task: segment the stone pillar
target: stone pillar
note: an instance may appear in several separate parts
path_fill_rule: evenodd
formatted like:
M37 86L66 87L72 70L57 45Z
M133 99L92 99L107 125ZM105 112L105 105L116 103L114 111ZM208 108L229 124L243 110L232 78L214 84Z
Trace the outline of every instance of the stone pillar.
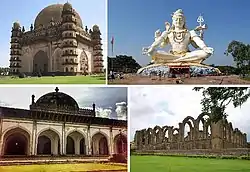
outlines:
M75 153L76 155L80 155L80 138L78 137L74 139L75 149Z
M223 148L222 133L222 123L223 122L219 121L216 123L212 123L211 126L211 134L212 140L211 138L212 149L221 149Z
M54 155L58 155L58 139L60 138L56 137L54 138L52 138L51 143L51 153Z
M114 142L113 136L112 127L110 127L110 142L109 140L110 143L109 148L110 152L109 150L110 155L114 154L115 152L114 148L114 144L117 144L115 143Z
M62 137L60 143L61 141L61 147L60 145L62 155L66 155L66 143L67 141L65 137L66 137L65 129L66 131L65 125L65 121L62 126Z
M0 111L0 157L1 157L3 153L2 150L4 149L3 146L3 138L4 140L3 135L2 127L3 125L3 121L1 117L1 108Z
M32 139L32 144L31 155L37 155L37 140L38 142L37 135L37 122L35 119L33 122L32 136L30 137L32 137L31 141Z
M88 155L92 155L92 149L93 149L91 145L92 141L91 135L90 132L90 125L88 125L87 134L87 139L88 149L86 151L87 156Z
M145 144L143 145L147 146L149 142L149 138L148 135L147 130L143 130L145 140Z
M53 70L52 69L56 70L54 68L54 63L53 65L54 60L52 56L52 50L53 46L52 48L53 43L51 42L49 42L48 45L48 56L50 61L49 64L48 68L48 72L52 72Z
M173 141L173 126L169 127L168 128L168 141L171 142Z
M246 148L247 146L247 136L245 132L243 135L243 147Z

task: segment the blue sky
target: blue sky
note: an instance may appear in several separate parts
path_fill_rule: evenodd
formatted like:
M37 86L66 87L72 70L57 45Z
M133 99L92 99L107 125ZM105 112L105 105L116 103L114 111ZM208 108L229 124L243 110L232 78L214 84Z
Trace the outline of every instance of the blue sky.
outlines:
M207 45L214 48L215 53L205 62L209 64L230 65L234 63L232 57L225 56L224 53L229 43L233 40L237 40L246 43L250 43L249 30L250 30L249 13L250 1L244 0L180 0L176 1L158 0L151 1L139 0L134 1L132 0L109 0L108 5L108 30L109 46L111 37L115 36L114 51L114 55L119 55L121 54L132 55L142 66L150 62L151 58L141 54L142 47L146 47L152 44L154 37L154 32L158 29L164 30L164 23L167 21L172 23L171 14L179 8L183 9L186 19L188 28L193 29L198 25L197 18L202 12L205 22L208 26L208 30L205 31L204 38ZM108 51L111 56L111 48L109 47Z
M7 0L1 0L1 4L0 17L1 24L0 31L0 67L6 66L5 67L9 66L10 52L10 43L11 29L14 21L19 21L22 26L25 26L25 30L29 30L31 23L34 23L36 17L41 10L46 7L50 5L59 3L63 4L67 2L67 0L38 0L34 1L30 0L19 0L21 1L13 0L15 1ZM107 54L106 48L107 38L107 26L106 15L107 11L106 4L106 0L68 0L68 2L72 4L73 8L79 13L83 22L84 28L87 24L88 28L90 28L95 24L99 25L102 34L104 54Z

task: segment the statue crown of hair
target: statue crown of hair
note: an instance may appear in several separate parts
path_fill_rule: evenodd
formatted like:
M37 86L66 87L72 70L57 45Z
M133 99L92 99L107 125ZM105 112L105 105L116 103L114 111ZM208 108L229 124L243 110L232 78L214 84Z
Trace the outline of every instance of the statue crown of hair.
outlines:
M179 9L173 13L172 16L173 18L177 16L180 16L184 18L184 14L182 10L183 9Z

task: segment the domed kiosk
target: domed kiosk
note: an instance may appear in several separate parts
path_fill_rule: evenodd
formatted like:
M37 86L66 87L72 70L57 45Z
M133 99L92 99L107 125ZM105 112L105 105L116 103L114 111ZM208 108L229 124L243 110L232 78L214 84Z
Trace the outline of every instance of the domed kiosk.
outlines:
M79 14L69 3L63 4L52 4L42 9L35 18L34 25L32 23L28 31L18 22L13 23L11 38L10 59L10 70L12 74L24 73L27 75L36 75L40 74L45 75L49 75L53 74L58 75L79 75L89 73L99 73L103 72L103 59L101 37L101 32L98 25L94 25L91 30L86 26L84 27L82 20Z

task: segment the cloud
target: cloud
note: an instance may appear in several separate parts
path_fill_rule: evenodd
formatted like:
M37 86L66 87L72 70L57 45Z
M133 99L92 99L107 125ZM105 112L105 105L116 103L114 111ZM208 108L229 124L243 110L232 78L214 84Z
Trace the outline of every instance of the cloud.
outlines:
M120 102L116 103L116 110L115 110L117 114L117 118L123 120L127 120L127 103L125 102Z
M112 109L97 108L96 111L96 117L107 118L111 118Z
M0 106L8 107L12 107L10 106L12 105L5 102L0 100Z
M162 126L166 125L171 126L178 127L178 123L182 122L186 116L191 116L197 118L201 111L202 105L201 107L200 103L202 96L201 92L197 92L192 90L194 86L176 86L172 87L170 86L166 87L158 86L153 86L149 87L135 87L129 88L129 97L128 95L130 122L131 130L130 139L133 139L135 131L145 128L153 127L157 125ZM249 124L250 120L250 116L248 116L250 109L250 99L240 108L235 108L230 104L225 111L229 114L228 119L229 122L232 122L234 128L239 128L243 132L248 133L248 141L250 138L250 128Z
M116 118L117 116L115 111L117 102L123 102L127 103L127 87L84 87L86 86L80 87L76 87L62 86L59 87L59 91L67 94L74 98L78 104L80 108L86 108L92 109L92 104L95 103L97 111L97 115L101 117L105 117ZM31 104L31 95L34 93L36 102L41 96L50 92L54 92L55 87L0 87L0 106L6 106L6 105L17 108L25 109L29 109L29 105Z

